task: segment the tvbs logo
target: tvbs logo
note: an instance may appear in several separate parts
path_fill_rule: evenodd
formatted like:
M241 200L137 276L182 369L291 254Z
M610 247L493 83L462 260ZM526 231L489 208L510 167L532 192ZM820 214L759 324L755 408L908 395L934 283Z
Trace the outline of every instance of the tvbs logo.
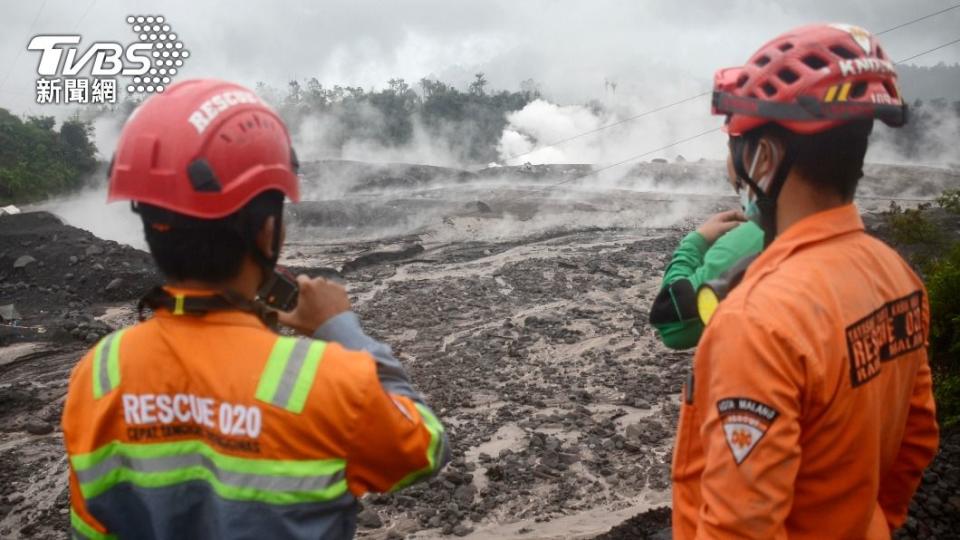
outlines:
M52 76L57 75L76 76L92 61L90 72L92 76L142 75L148 72L151 63L150 52L154 47L149 43L134 43L125 48L118 43L102 42L93 43L78 59L79 49L75 47L62 48L67 46L80 44L81 39L80 35L42 35L33 37L28 46L29 50L42 51L37 73L42 76Z
M117 77L128 77L126 89L129 94L148 94L164 91L190 54L163 16L131 16L126 19L139 40L125 45L117 42L98 41L83 47L81 35L61 34L39 35L32 38L26 49L40 53L38 65L37 103L116 103ZM89 73L90 78L80 77L80 73Z

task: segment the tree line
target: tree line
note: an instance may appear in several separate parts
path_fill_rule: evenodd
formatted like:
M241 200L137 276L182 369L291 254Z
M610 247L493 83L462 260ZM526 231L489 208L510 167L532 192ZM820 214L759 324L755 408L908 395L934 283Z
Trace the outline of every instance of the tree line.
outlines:
M484 73L477 73L465 91L440 81L423 78L414 87L402 78L389 79L385 88L379 90L337 85L327 88L314 77L304 82L290 81L284 92L260 82L256 88L258 94L276 108L293 133L298 133L306 119L322 118L324 123L320 139L314 142L321 146L318 153L336 157L349 141L373 142L385 147L402 147L412 142L419 126L430 139L441 141L457 152L463 161L485 163L498 159L496 146L507 123L506 114L520 109L541 96L538 86L533 80L523 81L518 91L490 91Z
M318 137L309 141L311 154L339 158L345 146L353 142L370 142L385 148L403 149L419 133L454 150L463 162L482 164L499 160L497 146L507 122L506 116L542 96L538 86L533 80L524 81L516 91L490 90L483 74L479 72L465 90L441 81L423 78L414 86L399 78L391 79L381 90L342 85L324 86L315 77L304 81L292 81L282 90L261 83L255 88L260 96L275 107L294 135L301 134L306 122L323 121ZM0 107L0 204L25 202L79 188L97 167L92 123L100 114L126 118L139 103L129 98L113 106L86 109L58 126L52 116L19 117ZM933 161L960 164L960 101L934 99L912 103L909 123L901 129L886 130L878 136L904 160ZM101 155L110 155L113 149L102 149ZM591 108L602 108L601 104L592 101Z
M97 168L96 149L92 140L93 131L90 123L75 118L62 122L58 130L53 116L30 116L23 119L0 107L0 204L21 203L73 190L82 186L89 175Z

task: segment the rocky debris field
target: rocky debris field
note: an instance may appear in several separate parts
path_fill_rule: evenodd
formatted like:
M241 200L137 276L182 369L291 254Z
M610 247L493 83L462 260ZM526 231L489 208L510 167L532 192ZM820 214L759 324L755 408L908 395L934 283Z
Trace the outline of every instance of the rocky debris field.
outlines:
M410 368L417 384L450 427L454 461L437 479L398 495L371 498L368 507L390 524L387 533L408 534L427 527L441 534L502 536L504 532L537 538L536 525L599 508L611 511L665 503L669 485L670 444L677 413L676 395L690 355L659 352L646 321L646 305L656 285L651 279L678 238L675 233L659 233L643 238L613 230L550 235L520 245L459 243L426 250L422 256L454 262L443 264L416 261L350 278L360 313L371 332L391 343ZM617 520L582 528L580 535L602 531ZM510 531L502 531L504 522L518 521Z
M925 472L919 489L910 505L908 518L904 526L894 536L897 540L910 538L927 539L960 538L960 429L955 428L941 434L941 450L937 458Z
M24 214L0 216L0 305L14 305L21 318L15 326L0 326L0 345L38 340L65 343L72 341L93 343L111 330L94 317L97 308L135 299L159 279L149 254L115 242L100 239L85 230L65 225L54 215L42 211Z
M705 215L735 205L735 198L647 193L650 182L667 182L682 167L709 169L710 163L644 164L649 173L636 187L573 188L557 193L523 183L577 176L579 166L506 168L495 173L509 184L483 184L494 172L444 174L446 185L431 184L437 172L415 167L401 170L393 184L383 166L353 164L305 166L305 171L362 170L361 185L337 201L315 199L291 208L285 264L296 271L344 279L368 332L389 342L449 429L454 461L435 479L399 493L365 497L359 519L361 537L374 539L461 537L484 539L612 538L669 538L670 464L680 387L693 354L664 350L647 321L647 309L658 290L663 268L680 238ZM158 280L147 254L66 225L48 213L0 217L0 305L14 304L23 318L0 329L0 538L64 538L68 522L66 470L58 426L69 370L88 346L107 331L135 321L135 299ZM946 433L941 454L927 473L900 538L946 538L958 531L960 432ZM319 180L308 175L306 192Z

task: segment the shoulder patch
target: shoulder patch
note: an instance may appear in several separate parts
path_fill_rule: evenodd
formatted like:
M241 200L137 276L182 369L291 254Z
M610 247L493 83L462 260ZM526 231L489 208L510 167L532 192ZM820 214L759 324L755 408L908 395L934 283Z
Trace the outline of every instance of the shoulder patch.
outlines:
M725 438L735 461L739 465L745 460L763 437L771 424L779 416L779 412L772 407L761 402L743 397L731 397L718 400L717 407Z

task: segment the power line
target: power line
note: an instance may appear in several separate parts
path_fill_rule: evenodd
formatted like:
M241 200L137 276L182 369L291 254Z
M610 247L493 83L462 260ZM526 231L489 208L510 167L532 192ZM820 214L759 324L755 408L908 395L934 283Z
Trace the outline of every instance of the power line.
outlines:
M917 202L934 202L938 200L937 198L911 198L893 197L871 196L866 196L856 195L855 198L863 200L886 201Z
M649 115L711 94L711 92L707 91L699 94L648 110L633 116L581 133L540 146L534 148L528 151L510 156L503 159L504 162L528 155L545 148L549 148L573 140ZM916 23L942 14L960 7L960 3L952 6L897 25L873 34L877 36L882 35ZM960 40L956 40L895 63L899 64L911 60L923 55L956 43Z
M573 181L580 180L596 174L603 171L647 156L670 148L712 133L720 131L721 127L709 129L683 139L677 140L666 145L625 159L602 167L594 170L589 173L545 187L548 189Z
M960 43L960 38L954 40L917 54L897 62L894 64L901 64L903 63L924 55L944 48L955 44Z
M4 87L8 79L15 69L17 63L22 55L24 48L19 48L15 57L2 81L0 81L0 90ZM37 22L46 5L47 0L43 0L33 20L28 28L28 35L32 33Z
M878 36L915 23L920 21L925 20L960 7L960 3L930 14L906 22L873 34Z
M645 157L649 155L690 141L720 130L720 128L713 128L685 138L670 143L662 147L644 152L594 170L589 173L576 177L548 186L543 189L549 189L567 183L584 179L603 171ZM956 43L960 42L960 38L927 50L895 63L898 64L905 62L941 49Z
M92 7L96 4L97 0L91 0L82 14L78 20L76 21L74 31L79 30L80 26L85 19L89 13Z
M565 138L556 140L547 144L522 153L517 154L504 158L504 162L528 155L542 149L552 147L579 138L644 117L655 113L711 94L711 90L696 95L651 109L630 117L611 123L600 126L600 127Z

